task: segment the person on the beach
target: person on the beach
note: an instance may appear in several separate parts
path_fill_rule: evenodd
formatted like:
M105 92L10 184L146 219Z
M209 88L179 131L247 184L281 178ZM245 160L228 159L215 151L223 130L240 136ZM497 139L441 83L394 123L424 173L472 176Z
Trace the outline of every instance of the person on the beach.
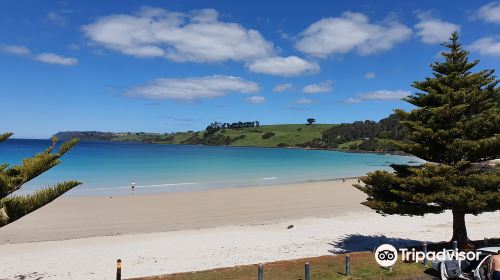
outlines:
M500 280L500 250L499 250L496 255L492 255L491 258L491 270L490 268L491 274L491 279L494 280Z
M135 181L133 180L132 179L131 186L132 191L134 191L135 187Z

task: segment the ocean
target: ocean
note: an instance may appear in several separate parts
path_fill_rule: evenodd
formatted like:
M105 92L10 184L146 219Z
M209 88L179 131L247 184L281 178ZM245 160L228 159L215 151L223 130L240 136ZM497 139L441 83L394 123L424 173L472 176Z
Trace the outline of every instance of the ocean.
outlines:
M408 156L312 150L270 148L170 145L133 143L93 142L81 142L61 158L62 163L24 185L19 194L28 193L41 187L67 180L77 180L83 184L68 192L65 196L96 195L111 195L130 194L132 180L136 185L134 193L150 193L191 191L221 188L231 188L262 185L270 185L334 179L363 175L372 170L390 170L389 165L393 163L406 163L419 160ZM10 139L0 144L0 163L19 164L23 159L43 150L51 144L49 140Z

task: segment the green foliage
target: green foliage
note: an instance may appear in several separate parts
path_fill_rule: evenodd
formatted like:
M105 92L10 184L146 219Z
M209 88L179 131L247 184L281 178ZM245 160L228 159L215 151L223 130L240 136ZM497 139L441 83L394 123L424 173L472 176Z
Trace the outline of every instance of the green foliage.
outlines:
M389 152L397 151L397 147L393 145L391 140L405 140L405 134L408 130L399 123L400 118L395 113L388 117L377 122L371 121L358 121L351 123L345 123L331 127L323 132L320 138L314 138L296 146L319 149L338 149L366 151Z
M393 140L383 139L370 139L366 140L363 140L356 144L349 146L349 149L355 150L372 151L383 151L392 152L397 151L397 147L393 144Z
M4 134L0 134L0 142L3 142L11 136L14 134L12 133L2 133Z
M396 111L403 125L407 128L406 138L410 141L394 143L397 148L427 161L427 163L418 166L402 165L393 165L395 172L379 171L370 173L362 180L366 185L355 185L369 196L365 205L383 214L422 215L429 213L439 213L445 210L452 210L454 218L453 229L453 239L458 241L462 247L468 243L464 214L477 214L500 209L500 169L484 163L500 157L500 117L498 80L493 75L494 70L484 70L474 73L470 71L479 61L468 62L468 53L458 42L458 35L453 33L449 43L444 44L450 52L443 52L444 61L431 64L433 76L419 82L414 82L413 86L422 91L405 99L418 108L408 112L401 110Z
M74 181L65 182L37 191L31 195L17 196L14 193L20 189L22 185L50 169L61 162L59 158L69 151L73 146L77 144L78 140L77 138L62 144L56 153L52 152L56 145L57 139L53 137L51 146L44 151L37 154L31 158L24 159L21 165L15 165L11 167L6 164L0 165L0 227L12 222L34 211L50 202L72 188L81 183ZM8 133L0 135L0 142L4 141L13 134Z
M377 138L393 139L398 140L403 139L406 131L404 127L399 124L400 117L394 114L393 114L388 117L377 122L367 120L365 121L357 121L353 123L345 124L340 124L329 129L324 132L321 139L325 148L336 148L343 143L358 140L367 140Z
M498 188L500 180L500 170L495 170L487 172L478 167L470 167L466 165L461 167L442 164L428 163L420 166L394 165L395 173L384 171L377 171L369 174L363 180L366 186L356 186L370 196L363 204L384 214L422 215L428 213L439 213L445 210L452 209L471 214L477 214L488 211L498 210L500 206L500 192Z
M476 162L498 158L500 154L500 111L498 103L500 94L497 86L498 82L493 74L495 70L484 70L474 73L469 72L479 61L468 62L468 51L462 49L458 41L458 37L455 33L451 39L451 43L445 44L451 51L441 53L445 58L444 62L431 64L435 77L413 83L413 87L427 93L418 93L405 100L419 108L408 112L397 110L397 114L402 118L402 123L410 129L408 137L414 143L399 145L400 149L426 160L439 163L454 164L461 161Z

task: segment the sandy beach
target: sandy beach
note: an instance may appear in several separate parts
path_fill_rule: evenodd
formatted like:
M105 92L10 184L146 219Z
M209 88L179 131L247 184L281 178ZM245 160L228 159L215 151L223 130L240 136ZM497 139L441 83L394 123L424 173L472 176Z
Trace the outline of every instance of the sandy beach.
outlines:
M115 259L122 258L124 267L123 274L124 278L197 270L323 255L346 251L370 250L381 243L412 244L424 241L447 241L451 235L451 213L421 217L381 216L359 204L366 196L350 185L356 180L316 182L275 186L267 186L204 191L187 193L168 193L153 195L141 195L139 191L133 195L110 197L64 197L10 225L0 229L0 279L13 279L24 275L28 279L114 279ZM474 239L497 237L500 224L500 211L476 216L467 216L469 236ZM290 225L294 225L293 229L286 229Z
M365 198L364 194L351 186L356 180L336 180L275 186L264 186L177 193L163 193L142 195L140 189L123 196L81 197L63 197L14 223L0 229L0 243L12 243L55 240L100 236L143 233L208 228L232 225L248 225L263 224L307 217L328 217L348 212L367 211L360 203Z

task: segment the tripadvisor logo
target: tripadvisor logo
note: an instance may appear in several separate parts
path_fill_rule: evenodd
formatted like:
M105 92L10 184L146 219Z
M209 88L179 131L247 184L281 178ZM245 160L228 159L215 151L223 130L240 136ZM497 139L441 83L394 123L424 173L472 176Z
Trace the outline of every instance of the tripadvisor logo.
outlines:
M377 248L375 252L375 259L378 264L383 267L388 267L392 266L396 263L398 254L396 248L393 246L389 244L384 244L377 247Z
M443 249L442 251L432 252L433 251L428 252L416 251L414 248L410 250L403 248L399 250L401 254L402 261L409 261L413 260L416 262L422 261L426 259L431 261L437 259L459 260L478 261L480 258L479 252L467 252L455 250L449 250ZM375 251L375 260L380 266L387 267L393 266L396 262L398 258L398 251L395 247L389 244L383 244L378 247Z

